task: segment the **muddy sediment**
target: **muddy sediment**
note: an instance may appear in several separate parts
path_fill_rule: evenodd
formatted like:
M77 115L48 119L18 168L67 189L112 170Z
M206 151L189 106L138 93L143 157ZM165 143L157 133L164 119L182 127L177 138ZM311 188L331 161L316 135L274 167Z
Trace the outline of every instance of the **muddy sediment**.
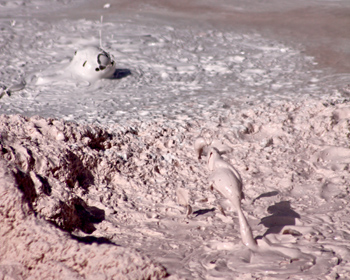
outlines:
M136 121L128 126L116 125L107 129L92 125L81 125L53 119L44 119L39 117L1 116L2 224L1 229L2 261L11 272L31 276L41 272L49 263L53 274L64 264L66 273L74 278L85 277L93 271L107 275L123 275L129 279L151 275L156 279L164 277L166 273L162 266L174 277L196 277L200 274L224 276L228 274L245 277L277 277L276 270L282 278L291 273L298 275L347 275L347 264L350 260L347 245L348 165L349 106L346 101L338 104L306 102L298 104L282 103L274 108L261 106L251 110L242 111L229 118L222 118L219 127L216 121L204 123L193 122L173 123L160 120L144 123ZM241 241L236 213L219 194L210 191L205 156L199 161L192 144L199 134L209 143L223 150L225 160L236 167L243 179L244 198L242 205L257 241L264 236L276 246L283 246L314 257L316 261L311 264L308 259L284 263L283 259L293 259L293 254L269 254L270 263L261 252L262 263L251 256L244 269L237 257L238 253L250 254ZM178 204L177 191L180 187L189 190L188 199L193 213L186 216L186 207ZM85 252L80 261L71 262L81 250ZM126 263L119 269L117 263L122 255ZM105 265L111 268L110 272L101 270ZM132 268L124 255L129 254ZM44 243L40 248L29 244ZM219 269L223 264L227 267L223 272ZM106 264L105 254L112 263ZM18 246L24 249L18 254Z

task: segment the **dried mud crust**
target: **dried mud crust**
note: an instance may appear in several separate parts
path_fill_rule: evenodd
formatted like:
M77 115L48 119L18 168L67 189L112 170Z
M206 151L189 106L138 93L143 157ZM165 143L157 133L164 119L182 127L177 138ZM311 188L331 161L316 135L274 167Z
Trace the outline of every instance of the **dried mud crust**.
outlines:
M209 252L215 252L224 262L227 251L216 251L208 245L214 242L231 242L233 254L240 238L233 221L216 210L219 196L209 191L205 159L198 160L193 149L193 141L199 135L219 147L225 147L225 159L236 167L243 178L245 198L242 206L249 215L254 235L275 234L277 240L315 255L317 260L312 272L316 275L345 274L350 257L346 236L340 232L347 232L346 223L349 187L349 127L350 107L348 102L335 103L315 101L307 101L299 103L280 102L269 106L263 105L237 112L227 112L209 117L207 122L157 119L150 121L132 121L127 125L100 127L37 117L28 118L17 115L0 115L0 183L1 244L0 271L5 275L21 275L25 278L43 273L50 275L63 271L62 278L91 278L94 273L118 278L120 274L127 279L159 279L166 276L166 269L132 250L137 249L163 264L171 274L187 277L219 274L224 277L228 272L215 271L216 263L206 264ZM191 219L185 218L185 209L177 204L175 191L179 188L189 189L189 201L194 211ZM263 277L265 272L249 272L249 262L245 272L241 264L226 261L230 275L247 275ZM327 247L327 255L314 253L317 246ZM281 236L297 231L285 242ZM337 262L328 262L328 258L338 258ZM282 222L293 220L294 224ZM317 265L327 261L327 265ZM53 267L47 272L47 266Z

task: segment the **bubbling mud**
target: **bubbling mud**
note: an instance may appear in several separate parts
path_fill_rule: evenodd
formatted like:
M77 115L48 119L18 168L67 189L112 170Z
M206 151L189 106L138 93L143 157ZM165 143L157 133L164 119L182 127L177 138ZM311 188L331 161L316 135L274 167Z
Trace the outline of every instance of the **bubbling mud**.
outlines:
M88 83L92 83L98 80L112 78L116 70L116 64L111 55L100 48L94 46L90 46L79 50L77 50L72 60L67 67L58 70L53 73L50 69L48 69L39 74L35 74L33 78L36 78L35 85L41 85L51 83L60 82L66 79L87 81Z
M19 84L22 77L27 77L27 84L21 92L1 100L0 155L17 180L11 191L0 196L1 201L16 201L15 209L30 205L34 223L28 224L5 214L0 231L13 228L11 235L0 234L1 242L8 245L0 248L0 275L13 276L7 273L20 262L32 279L48 270L64 279L81 279L81 274L97 278L94 254L100 259L102 277L108 277L107 265L112 271L116 260L125 273L134 272L132 265L137 261L124 254L116 258L112 251L99 253L97 249L115 247L135 249L165 266L172 279L313 279L317 278L344 279L349 275L350 250L349 207L349 73L333 75L320 67L320 61L293 38L286 42L276 33L274 39L258 31L264 28L257 13L245 14L246 22L252 23L252 16L262 28L239 28L242 17L235 17L221 25L212 17L212 7L222 7L215 1L208 1L208 14L194 13L184 18L156 6L140 1L140 10L125 14L125 6L136 4L110 0L108 10L95 0L100 9L91 9L92 1L52 0L18 1L2 0L0 6L1 51L0 56L1 94L19 90L25 84ZM104 49L114 55L120 67L118 77L133 73L127 79L102 79L92 83L68 68L75 50L91 44L100 45L98 35L101 28L100 14L105 16L103 27ZM47 235L47 240L56 240L54 248L74 246L70 255L65 248L59 256L50 244L31 242L32 235L39 237L42 231L36 219L47 220L59 227ZM219 172L203 168L204 158L213 146L218 150L222 161L216 161ZM208 179L213 172L220 188L235 199L237 207L228 199L208 189ZM101 56L93 73L102 74L111 57ZM235 167L242 178L245 198L239 201L239 177L227 164ZM59 268L68 264L77 277L64 277ZM24 189L25 204L11 198L12 190L20 194ZM77 250L71 239L79 240L78 246L88 243L88 254L85 249ZM270 17L270 12L262 16L274 26L281 22ZM202 138L196 144L197 155L193 156L193 141L199 134ZM273 13L284 20L281 26L287 27L284 14ZM316 17L330 24L313 9L309 8ZM331 49L344 46L332 40ZM63 232L68 234L63 240L54 239ZM86 60L81 60L75 69L81 70ZM60 16L56 13L58 6L66 10ZM77 3L84 2L85 14ZM299 18L301 12L297 10L292 18ZM323 43L323 36L311 31ZM228 188L220 184L224 181L230 183ZM159 279L166 272L160 268ZM41 76L43 84L35 84ZM13 204L4 203L7 210ZM23 243L23 233L29 238ZM223 0L236 8L232 1ZM297 21L304 29L304 21ZM215 17L224 17L219 11ZM67 78L66 73L77 74ZM143 271L143 261L138 266Z
M40 72L28 75L21 83L7 87L5 86L1 87L0 98L6 94L10 96L12 92L23 90L27 84L32 84L37 86L48 85L53 85L61 83L70 83L77 84L85 81L89 85L101 79L110 79L115 77L116 69L116 64L111 55L99 47L93 46L88 46L76 51L70 63L64 66L53 65Z

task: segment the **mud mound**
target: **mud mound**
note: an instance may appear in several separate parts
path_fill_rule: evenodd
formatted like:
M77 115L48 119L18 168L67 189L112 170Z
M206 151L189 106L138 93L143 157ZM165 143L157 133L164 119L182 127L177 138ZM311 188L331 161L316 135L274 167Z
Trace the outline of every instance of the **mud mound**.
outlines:
M0 261L0 278L12 277L14 279L133 279L162 279L166 274L165 269L134 250L123 248L105 238L94 237L90 238L80 238L70 233L77 229L90 233L95 230L94 224L103 221L105 217L104 210L88 205L80 196L80 192L88 192L88 188L95 183L95 173L100 160L97 152L110 137L104 130L92 127L80 127L58 121L35 118L29 120L19 116L1 116L0 197ZM115 192L115 203L123 199L123 194ZM76 145L83 142L80 147Z
M1 189L0 198L0 257L1 273L18 279L41 276L66 279L97 277L140 279L158 279L166 276L165 268L151 261L148 257L164 265L173 278L198 279L205 277L232 277L269 279L293 275L307 279L332 275L347 275L350 258L348 219L349 191L349 124L350 108L347 100L322 102L311 100L297 103L282 101L267 105L260 105L239 111L223 109L221 113L206 115L207 121L169 120L163 118L143 121L135 120L127 124L104 127L80 124L38 117L0 116L0 185ZM220 150L223 158L237 169L243 180L244 199L242 205L252 229L254 237L289 252L300 252L316 261L310 263L287 254L268 253L253 254L241 242L236 212L227 203L220 194L209 191L208 171L205 152L200 160L195 152L193 142L200 135L209 144ZM193 211L189 213L179 196L179 190Z

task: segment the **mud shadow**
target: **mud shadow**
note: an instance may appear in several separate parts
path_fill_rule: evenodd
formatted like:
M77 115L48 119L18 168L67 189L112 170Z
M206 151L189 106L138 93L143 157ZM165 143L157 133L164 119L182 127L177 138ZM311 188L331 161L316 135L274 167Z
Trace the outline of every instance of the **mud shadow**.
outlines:
M128 69L116 69L113 75L113 78L111 79L121 79L126 77L132 74L130 70Z
M277 191L270 191L272 192L268 192L264 193L253 199L252 203L255 203L256 200L266 197L270 197L278 195L280 193Z
M90 234L96 230L95 225L105 220L105 211L96 207L87 205L81 198L75 197L70 200L62 201L57 205L60 209L55 217L43 217L45 220L64 231L71 232L76 229L81 229L85 234ZM28 204L31 212L35 215L37 215L36 209L33 205L38 197L33 180L29 174L21 171L17 167L13 172L18 188L23 194L23 201ZM51 196L52 189L47 179L42 176L36 175L42 184L42 188L41 190L46 196Z
M70 173L66 181L66 184L72 189L74 189L76 182L78 182L80 187L87 191L89 187L94 184L94 177L90 170L86 167L81 159L73 152L69 151L68 160L70 164L69 169L70 167Z
M262 224L269 229L264 233L264 237L265 236L271 233L280 233L283 227L287 225L294 225L296 224L295 220L297 219L295 218L300 218L300 215L292 209L289 201L282 201L268 207L267 211L272 214L272 215L265 217L261 219L260 224Z
M71 238L79 242L80 242L91 245L91 244L95 243L100 244L107 244L117 246L121 246L104 237L87 236L83 237L78 236L71 234Z
M77 227L77 228L81 229L84 233L90 234L96 230L94 224L97 224L101 222L105 219L105 211L96 207L92 206L87 206L80 204L75 204L76 215L79 217L79 222L80 222Z
M193 216L194 214L196 218L197 217L201 215L203 215L210 212L213 212L217 209L213 208L209 208L211 209L200 209L193 212Z

